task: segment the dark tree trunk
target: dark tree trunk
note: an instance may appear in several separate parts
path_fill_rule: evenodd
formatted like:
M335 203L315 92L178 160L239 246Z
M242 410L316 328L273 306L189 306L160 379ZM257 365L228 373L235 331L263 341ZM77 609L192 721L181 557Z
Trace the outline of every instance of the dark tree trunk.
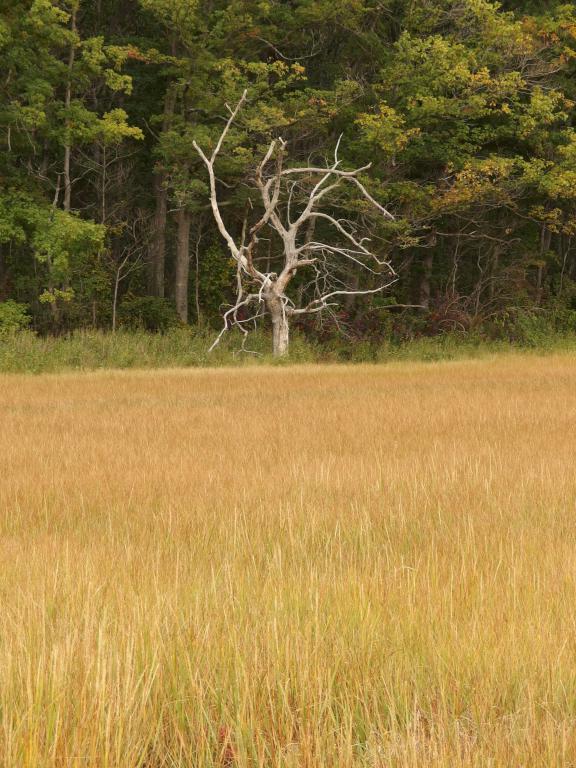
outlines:
M0 301L4 301L8 296L7 283L8 285L8 273L4 254L2 245L0 245Z
M164 297L165 291L166 230L168 205L167 173L163 170L159 169L155 172L154 179L155 210L151 243L148 255L148 291L151 296ZM176 100L176 89L170 86L165 96L163 126L163 132L169 130L173 119Z
M432 252L427 252L422 265L422 273L420 282L419 299L419 303L425 310L429 310L430 306L431 292L431 282L433 266L433 256Z
M538 267L537 272L536 295L535 299L538 306L542 305L541 304L544 286L544 277L546 270L546 264L545 260L546 254L550 251L552 240L552 231L545 226L543 226L541 232L541 258Z
M489 296L491 300L495 298L496 292L496 282L498 278L498 274L500 265L500 257L502 252L498 244L493 250L491 266L491 271L489 289Z
M188 323L188 302L189 280L190 252L190 241L191 213L182 208L177 215L177 242L175 270L174 294L177 313L183 323Z
M194 252L195 260L194 293L196 318L195 319L196 323L200 324L202 321L202 313L200 301L200 248L203 234L204 222L201 217L198 222L198 226Z
M71 150L72 152L70 132L71 128L68 114L66 120L66 134L64 150L64 166L63 170L64 180L64 192L63 207L66 212L71 212L71 195L72 191L71 170ZM67 111L70 110L72 97L72 78L75 61L75 40L70 43L68 62L68 75L66 84L65 99L65 107ZM74 35L77 31L77 10L73 9L71 16L71 30Z
M166 188L166 174L162 172L155 175L154 184L156 207L153 223L152 239L150 244L148 265L149 269L149 280L148 291L151 296L164 297L165 256L166 248L166 232L168 201L168 192Z

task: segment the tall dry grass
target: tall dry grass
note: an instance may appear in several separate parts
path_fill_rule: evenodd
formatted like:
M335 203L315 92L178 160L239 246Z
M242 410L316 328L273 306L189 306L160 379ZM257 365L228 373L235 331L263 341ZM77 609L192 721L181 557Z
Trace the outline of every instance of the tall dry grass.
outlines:
M123 768L272 766L567 766L576 764L576 358L559 356L421 365L144 372L0 378L0 765L12 768L90 767Z

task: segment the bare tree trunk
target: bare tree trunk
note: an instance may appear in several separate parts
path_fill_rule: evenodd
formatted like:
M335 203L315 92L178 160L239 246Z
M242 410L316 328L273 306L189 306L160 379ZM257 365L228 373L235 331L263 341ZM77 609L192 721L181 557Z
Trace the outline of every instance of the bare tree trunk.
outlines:
M190 241L191 215L189 211L182 209L178 211L177 218L178 227L177 236L177 244L175 270L175 276L174 293L177 313L183 323L188 323L188 301L190 254Z
M150 296L165 297L165 274L166 236L168 201L167 176L166 172L162 170L157 170L154 176L154 188L156 207L154 216L152 237L148 259L148 289ZM176 100L176 90L170 86L166 94L164 106L163 131L167 131L172 123Z
M289 346L289 321L281 300L277 296L273 296L267 299L267 307L271 316L273 336L273 355L276 357L281 357L288 354Z

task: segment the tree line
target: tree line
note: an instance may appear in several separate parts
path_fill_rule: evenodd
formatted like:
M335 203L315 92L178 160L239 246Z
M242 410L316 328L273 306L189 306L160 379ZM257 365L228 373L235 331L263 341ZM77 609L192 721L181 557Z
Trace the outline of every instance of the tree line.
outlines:
M235 324L243 331L271 317L279 344L283 344L282 316L319 340L341 331L354 338L393 334L400 337L449 331L512 334L527 317L576 328L576 131L576 10L573 3L527 0L85 0L0 0L0 325L27 325L42 333L136 325L159 331L176 324Z

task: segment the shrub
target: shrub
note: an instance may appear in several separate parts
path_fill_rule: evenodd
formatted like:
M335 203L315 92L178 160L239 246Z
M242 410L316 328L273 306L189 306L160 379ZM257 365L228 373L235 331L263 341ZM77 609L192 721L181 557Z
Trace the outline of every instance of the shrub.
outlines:
M530 312L525 311L517 314L515 321L511 329L511 336L513 341L522 346L534 348L542 348L548 346L554 341L555 333L553 321L545 314L540 315Z
M121 325L130 328L164 333L171 329L179 327L181 323L173 303L167 299L156 297L125 297L119 309L119 318Z
M0 303L0 334L4 334L16 332L24 329L30 324L30 319L27 313L27 306L12 300L8 300Z

